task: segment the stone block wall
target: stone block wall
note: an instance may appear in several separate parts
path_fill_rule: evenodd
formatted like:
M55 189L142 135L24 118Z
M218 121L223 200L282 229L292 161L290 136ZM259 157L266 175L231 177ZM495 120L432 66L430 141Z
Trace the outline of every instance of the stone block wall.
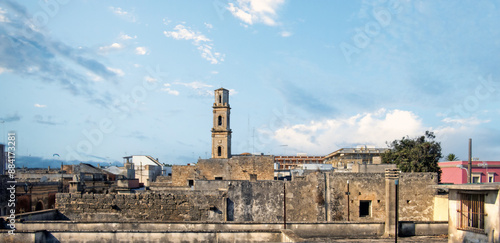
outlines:
M431 221L434 217L434 198L437 194L437 189L433 187L433 186L438 184L438 178L437 173L402 173L400 177L399 188L399 211L400 215L399 219L403 221Z
M200 159L195 166L172 166L172 186L188 186L188 180L192 179L201 180L213 180L217 179L228 180L250 180L252 175L257 180L274 180L274 157L270 156L234 156L229 159Z
M134 194L57 194L56 203L56 207L60 212L71 220L82 221L133 221L142 220L165 221L210 221L215 222L223 220L223 214L221 210L223 207L222 197L219 192L183 191L174 191L164 192L150 192Z
M326 205L325 177L325 173L313 172L306 176L296 177L291 181L285 182L286 191L287 221L307 221L311 222L322 221L326 221L325 215Z
M256 182L244 181L231 181L228 186L227 197L227 217L228 221L245 222L245 221L264 222L281 222L283 219L283 181L260 181Z
M194 190L178 190L170 189L130 195L58 194L57 201L57 208L70 219L84 220L105 220L109 219L171 221L216 221L255 222L282 222L284 218L284 203L286 197L286 218L288 222L308 222L341 221L368 222L383 222L386 218L386 199L394 201L395 195L386 196L386 181L384 173L338 173L313 171L299 177L295 177L290 181L256 181L234 180L225 181L211 180L195 180ZM437 184L437 173L401 173L399 185L399 204L400 220L411 221L432 221L434 212L434 197L437 191L432 187ZM370 212L366 215L361 215L362 204ZM349 202L346 194L349 179Z
M222 177L223 180L250 180L250 175L255 175L257 180L274 180L274 158L271 156L234 156L229 159L213 159L199 160L197 165L200 172L200 179L213 180L217 177Z
M188 186L188 180L193 180L197 178L197 170L198 172L197 166L186 165L188 166L173 165L172 168L172 186L178 186L176 187L183 186Z
M332 221L346 221L348 220L357 222L370 221L383 221L385 218L385 177L383 173L332 173L329 175L330 183L330 188L329 190L331 199L328 204L330 208ZM370 216L360 217L360 207L361 201L370 201L370 211L371 209ZM347 189L347 181L349 181L349 197L346 195Z

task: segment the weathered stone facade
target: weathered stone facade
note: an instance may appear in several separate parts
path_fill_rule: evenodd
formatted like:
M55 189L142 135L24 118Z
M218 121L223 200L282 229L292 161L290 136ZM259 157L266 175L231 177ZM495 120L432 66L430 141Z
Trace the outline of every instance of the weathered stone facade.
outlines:
M71 220L80 221L111 221L115 220L124 221L149 220L158 221L210 221L215 222L223 220L222 207L222 193L215 191L170 191L168 192L162 192L130 194L57 194L56 206L59 211Z
M200 159L196 165L178 166L172 166L172 186L189 186L189 181L192 180L274 180L274 160L273 156L234 156L229 159Z
M110 219L117 220L201 221L270 222L280 222L284 220L284 205L286 197L286 221L294 222L352 221L357 222L381 222L387 218L387 200L393 201L395 197L392 190L387 191L385 173L330 173L312 172L300 177L295 177L290 181L207 180L196 180L192 189L175 189L127 195L58 194L56 205L58 209L70 218L80 220ZM405 221L432 221L434 213L434 197L436 193L437 177L436 173L402 173L399 178L399 219ZM346 194L349 179L349 201ZM388 183L395 184L393 180Z

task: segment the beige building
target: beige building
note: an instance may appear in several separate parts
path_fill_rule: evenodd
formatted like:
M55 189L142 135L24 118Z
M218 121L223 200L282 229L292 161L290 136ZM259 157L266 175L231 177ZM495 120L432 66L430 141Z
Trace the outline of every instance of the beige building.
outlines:
M329 154L324 157L324 163L332 164L335 167L342 167L346 168L348 164L364 164L362 163L371 164L382 164L381 158L381 154L388 150L388 148L378 148L366 146L359 146L356 148L343 148L335 151Z
M439 188L449 189L449 209L448 238L449 242L500 242L500 183L489 183L487 184L472 184L450 185L440 185Z
M275 160L276 166L278 170L287 170L301 168L303 164L323 164L324 157L322 156L312 156L302 155L298 154L297 156L275 156Z
M140 155L130 156L124 157L124 164L130 167L130 164L132 164L135 171L135 179L140 179L139 180L139 183L143 183L145 186L149 186L151 182L156 181L156 177L162 175L162 164L158 162L158 160L150 156ZM134 178L127 177L130 179L134 179Z

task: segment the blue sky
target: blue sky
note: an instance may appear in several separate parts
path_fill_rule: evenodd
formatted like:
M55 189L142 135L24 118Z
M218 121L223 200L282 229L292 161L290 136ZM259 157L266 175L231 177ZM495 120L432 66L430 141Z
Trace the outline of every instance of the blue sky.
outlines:
M340 148L364 144L385 147L387 142L407 135L414 137L433 130L442 144L443 154L453 153L466 160L468 139L473 138L474 156L484 160L500 160L499 99L500 95L500 1L320 1L252 0L176 1L12 1L0 1L0 91L3 98L0 120L3 143L8 131L16 131L21 164L32 166L31 161L52 161L56 152L63 161L121 162L123 156L144 154L159 158L162 163L184 164L210 156L213 91L221 86L230 90L232 141L233 153L297 154L324 155Z

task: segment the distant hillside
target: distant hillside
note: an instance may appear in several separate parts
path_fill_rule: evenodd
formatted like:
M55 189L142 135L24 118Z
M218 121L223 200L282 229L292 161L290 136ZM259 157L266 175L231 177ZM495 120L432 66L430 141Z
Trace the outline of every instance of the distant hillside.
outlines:
M34 156L17 156L15 164L17 167L40 168L46 168L49 166L52 168L60 168L62 162L64 165L72 164L87 163L96 166L99 164L102 166L114 165L117 166L123 166L122 162L114 161L110 163L109 162L97 161L79 161L75 160L71 161L59 160L58 158L52 159L48 159L40 157Z

